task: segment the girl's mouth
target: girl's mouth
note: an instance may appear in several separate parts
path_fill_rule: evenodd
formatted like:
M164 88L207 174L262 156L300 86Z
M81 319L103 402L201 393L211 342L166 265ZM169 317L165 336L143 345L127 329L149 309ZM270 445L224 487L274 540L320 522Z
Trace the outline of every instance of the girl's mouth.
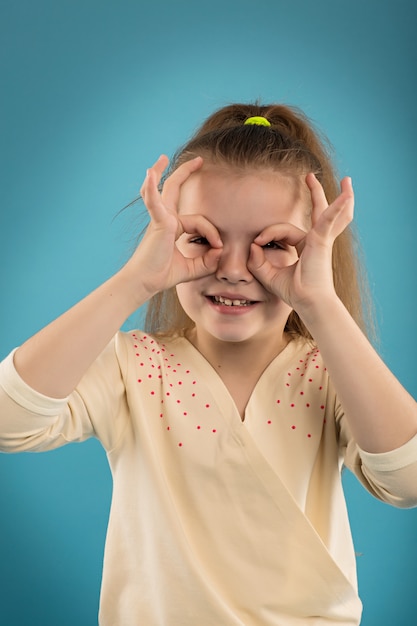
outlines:
M228 307L247 307L256 304L256 301L249 300L245 299L232 299L226 298L222 296L207 296L214 304L216 304Z

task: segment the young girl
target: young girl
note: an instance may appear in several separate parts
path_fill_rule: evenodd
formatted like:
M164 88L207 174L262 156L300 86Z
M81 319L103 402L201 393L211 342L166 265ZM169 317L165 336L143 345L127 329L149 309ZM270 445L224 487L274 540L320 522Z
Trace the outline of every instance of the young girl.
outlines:
M414 401L384 365L364 335L359 280L349 224L354 211L351 179L343 178L340 191L326 149L304 115L285 106L230 105L213 114L173 160L169 176L160 184L169 160L164 155L148 170L141 194L151 219L142 241L128 263L107 282L8 356L0 366L1 446L3 451L40 451L96 436L106 449L113 476L114 489L105 553L100 612L101 626L269 626L359 624L361 612L356 583L355 559L340 478L342 464L350 468L373 495L394 505L406 508L417 504L417 409ZM149 300L146 332L118 332L125 319Z

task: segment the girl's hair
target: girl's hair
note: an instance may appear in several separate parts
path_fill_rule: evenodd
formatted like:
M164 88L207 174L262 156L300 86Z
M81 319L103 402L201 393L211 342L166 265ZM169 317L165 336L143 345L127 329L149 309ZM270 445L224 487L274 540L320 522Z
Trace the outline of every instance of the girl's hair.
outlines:
M289 175L304 175L313 171L322 184L329 204L335 199L339 192L338 178L330 156L331 148L327 140L315 130L310 120L299 110L294 107L276 104L269 105L251 104L231 104L220 109L207 118L191 139L173 157L168 175L185 162L197 156L201 156L212 164L240 169L271 169ZM333 275L336 292L355 320L364 331L372 329L371 307L365 280L358 260L357 242L350 226L335 241L333 249ZM168 337L182 333L195 325L180 306L175 287L157 294L149 301L145 321L145 331ZM296 312L291 311L285 329L290 334L311 339L311 335ZM259 115L269 120L270 126L255 124L245 124L246 119Z

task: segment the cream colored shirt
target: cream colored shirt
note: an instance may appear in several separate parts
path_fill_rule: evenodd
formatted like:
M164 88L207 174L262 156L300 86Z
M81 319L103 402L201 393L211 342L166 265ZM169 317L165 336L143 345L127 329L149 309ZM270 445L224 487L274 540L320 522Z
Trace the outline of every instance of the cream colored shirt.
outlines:
M12 353L0 366L0 448L5 451L40 451L97 436L106 450L113 477L113 496L105 552L100 611L100 626L241 626L354 625L360 622L361 606L357 591L355 558L341 483L342 464L348 466L371 493L392 504L405 507L417 505L417 437L399 449L383 454L367 454L356 447L318 351L302 340L293 340L265 370L251 396L243 423L231 397L215 370L185 338L176 338L164 344L139 332L118 333L70 396L62 400L48 398L27 387L14 370Z

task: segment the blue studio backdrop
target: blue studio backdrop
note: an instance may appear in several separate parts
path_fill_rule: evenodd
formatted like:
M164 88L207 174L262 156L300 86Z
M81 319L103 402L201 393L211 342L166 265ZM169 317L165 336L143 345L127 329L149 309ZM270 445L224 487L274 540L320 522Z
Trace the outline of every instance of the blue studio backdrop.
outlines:
M380 325L381 351L387 363L413 395L417 395L414 361L416 350L415 208L416 136L416 6L414 0L315 0L265 0L261 3L246 0L174 1L145 2L140 0L0 0L1 97L0 102L1 201L0 234L0 358L111 275L127 259L140 227L137 207L117 214L138 193L146 168L163 152L171 155L213 109L233 101L280 101L301 107L330 138L336 150L340 175L352 175L356 196L356 220L364 249ZM95 440L43 454L0 455L0 626L90 626L96 623L104 542L111 495L111 480L104 453ZM397 510L375 500L347 473L344 478L358 561L360 591L364 604L363 626L411 626L417 622L417 510Z

